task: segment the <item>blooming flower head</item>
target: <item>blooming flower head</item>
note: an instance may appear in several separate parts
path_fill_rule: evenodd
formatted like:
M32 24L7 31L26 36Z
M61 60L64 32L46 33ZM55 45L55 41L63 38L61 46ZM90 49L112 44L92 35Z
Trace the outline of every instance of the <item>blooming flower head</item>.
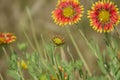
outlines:
M64 38L61 36L59 35L57 35L52 38L53 43L57 45L58 46L65 44L64 43Z
M83 6L81 6L79 0L58 0L58 3L56 8L53 12L52 10L52 18L53 18L55 23L61 26L66 26L64 25L71 24L69 25L76 23L81 19L83 11Z
M103 0L104 1L99 1L94 4L93 5L90 11L88 11L88 18L90 18L90 24L93 28L94 29L98 31L96 32L109 32L113 30L114 29L114 25L118 24L118 23L120 19L120 17L118 9L116 5L112 2L111 2L108 0L107 1Z
M11 33L0 33L0 44L8 44L14 42L16 40L16 36L15 36Z

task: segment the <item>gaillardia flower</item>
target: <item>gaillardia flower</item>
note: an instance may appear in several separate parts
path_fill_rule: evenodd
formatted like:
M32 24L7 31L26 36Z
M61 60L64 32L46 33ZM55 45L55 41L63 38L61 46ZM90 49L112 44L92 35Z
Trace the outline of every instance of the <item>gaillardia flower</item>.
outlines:
M115 3L108 1L110 0L105 1L105 0L101 1L99 1L92 5L92 7L90 11L88 11L88 18L90 18L90 24L93 28L94 29L98 31L96 32L109 32L113 30L114 29L114 25L117 25L120 19L119 20L120 17L118 9L116 5L113 4Z
M56 8L53 12L52 10L52 18L53 18L55 23L61 26L66 26L64 25L71 24L69 25L76 23L81 19L83 11L83 6L81 6L79 0L58 0L58 3Z
M8 44L14 42L16 40L16 36L15 36L11 33L0 33L0 44Z
M53 37L52 40L55 45L59 46L64 44L64 38L62 36L58 35L57 35Z

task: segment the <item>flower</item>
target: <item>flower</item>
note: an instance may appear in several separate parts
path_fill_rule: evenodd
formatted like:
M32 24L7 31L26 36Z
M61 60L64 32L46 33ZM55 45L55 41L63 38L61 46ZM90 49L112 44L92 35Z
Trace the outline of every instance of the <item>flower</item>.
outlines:
M90 18L90 24L93 28L94 29L98 31L96 32L109 32L113 30L114 29L114 25L117 25L120 19L120 17L118 9L116 5L114 5L114 3L109 1L109 0L105 1L99 1L92 5L91 11L90 9L88 12L88 18Z
M23 69L28 69L28 67L25 61L23 60L22 60L18 62L18 66L22 68Z
M55 23L61 26L64 26L68 24L70 25L76 23L81 19L83 11L83 6L81 6L79 0L58 0L57 8L53 11L52 12L52 18L53 18Z
M57 35L52 38L53 43L57 45L58 46L65 44L64 43L64 38L61 36L59 35Z
M64 73L64 80L67 80L68 78L68 77L67 73Z
M14 42L16 40L16 36L15 36L11 33L0 33L0 44L8 44Z

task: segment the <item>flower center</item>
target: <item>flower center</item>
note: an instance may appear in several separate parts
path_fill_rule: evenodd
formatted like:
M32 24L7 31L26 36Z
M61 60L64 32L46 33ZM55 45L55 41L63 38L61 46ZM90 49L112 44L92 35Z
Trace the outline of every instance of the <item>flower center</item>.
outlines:
M56 38L55 37L54 42L58 44L62 43L62 40L58 38Z
M74 14L75 13L73 8L71 7L67 7L63 9L63 15L66 17L72 17Z
M102 9L99 13L98 17L100 21L104 23L108 22L110 18L110 14L109 11L103 10Z
M0 44L5 42L5 38L0 38Z

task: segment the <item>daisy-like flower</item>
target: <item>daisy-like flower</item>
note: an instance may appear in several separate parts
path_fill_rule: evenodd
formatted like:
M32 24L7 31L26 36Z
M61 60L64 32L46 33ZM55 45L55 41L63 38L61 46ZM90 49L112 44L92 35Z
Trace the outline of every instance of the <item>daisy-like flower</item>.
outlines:
M90 24L93 28L94 29L98 31L96 32L109 32L113 30L114 29L114 25L117 25L120 19L120 17L118 9L116 5L112 2L108 0L107 1L105 0L101 1L99 1L92 5L92 7L90 11L88 11L88 18L90 18Z
M61 26L66 26L64 25L71 24L69 25L76 23L81 19L83 11L83 6L81 6L79 0L58 0L58 3L56 8L53 12L52 10L52 18L53 18L55 23Z
M64 44L64 38L62 36L58 35L57 35L53 37L52 40L55 45L59 46Z
M8 44L14 42L16 40L16 36L15 36L11 33L0 33L0 44Z

